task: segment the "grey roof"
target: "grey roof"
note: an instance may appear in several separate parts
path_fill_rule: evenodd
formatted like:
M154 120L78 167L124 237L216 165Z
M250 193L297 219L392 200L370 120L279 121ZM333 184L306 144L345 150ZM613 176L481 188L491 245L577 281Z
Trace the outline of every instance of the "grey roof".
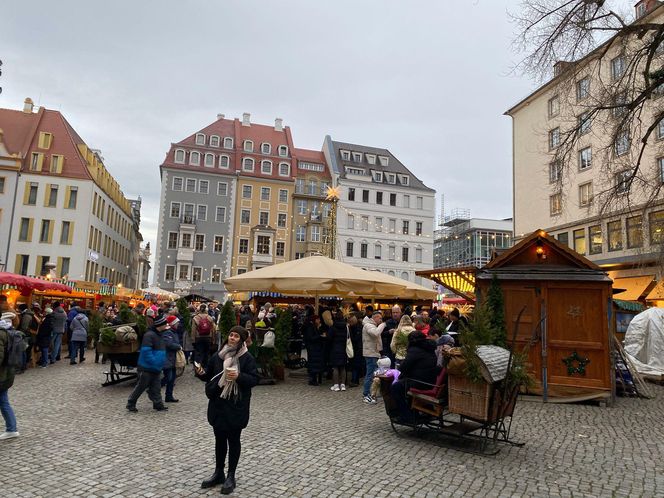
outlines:
M346 178L345 166L356 167L362 167L371 170L402 174L409 176L409 185L401 185L398 176L396 185L403 188L410 188L430 191L435 193L435 190L427 186L418 178L387 149L335 141L332 140L334 156L338 164L340 177ZM340 154L340 150L347 150L351 152L359 152L363 153L361 162L352 161L352 153L350 161L343 160ZM377 157L376 164L369 164L366 160L366 153L378 156L385 156L389 157L388 166L382 166ZM383 174L384 185L390 185Z

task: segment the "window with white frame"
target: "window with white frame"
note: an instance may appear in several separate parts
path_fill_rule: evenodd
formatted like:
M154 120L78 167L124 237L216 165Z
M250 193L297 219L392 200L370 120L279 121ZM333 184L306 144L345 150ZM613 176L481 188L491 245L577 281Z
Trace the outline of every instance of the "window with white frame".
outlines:
M228 169L230 166L230 160L229 156L225 155L220 155L219 160L219 167L223 169Z
M225 137L223 141L223 147L226 149L233 149L233 138L231 137Z
M192 165L198 166L200 163L200 153L195 151L191 151L193 152L190 152L190 159L189 164Z
M184 206L184 213L185 218L190 219L192 219L194 216L195 205L192 203L185 203ZM190 222L192 221L187 221Z
M306 227L302 225L298 225L296 228L296 242L305 242L306 240Z
M400 175L400 183L405 186L408 186L409 184L409 176L407 175Z
M253 190L251 185L243 185L242 194L242 198L249 199L253 198L252 197Z
M263 201L269 201L271 196L271 188L269 187L261 187L261 191L260 198Z
M371 165L375 165L376 163L376 155L374 154L365 154L366 159L369 164Z
M307 201L302 199L298 199L297 202L297 211L299 215L306 215L307 211Z
M417 209L423 209L423 197L419 196L417 197L416 198L416 205Z
M215 155L211 153L206 153L204 163L205 167L214 167L215 165Z
M272 173L272 162L267 160L263 160L262 162L261 160L261 173L271 175Z
M592 152L591 147L587 147L579 150L579 170L584 170L589 169L592 165Z
M269 224L269 212L265 211L260 211L259 214L259 220L258 224L264 226L268 226Z
M278 151L278 155L282 157L287 157L289 152L288 151L288 146L284 145L280 145Z
M319 189L320 195L327 196L328 190L330 186L329 182L323 181L321 181L319 185Z
M202 194L208 194L209 190L209 181L207 180L199 180L198 187L198 192Z
M664 137L664 118L658 122L656 135L658 140L663 139Z
M239 242L238 250L239 254L248 254L249 240L247 239L240 239Z
M223 206L216 206L215 215L215 221L218 222L222 223L226 221L226 208Z
M279 192L279 202L282 203L287 203L288 201L288 190L286 189L280 189Z
M195 235L194 244L194 250L199 252L204 251L205 247L205 234L197 234Z
M168 281L173 281L175 277L175 266L173 265L166 265L165 268L165 280Z
M198 205L197 208L197 220L202 221L206 221L207 219L207 205Z
M285 242L279 241L276 244L275 254L277 257L281 257L285 256Z
M550 216L554 216L558 215L562 213L562 193L556 193L551 195L549 201L550 199Z
M659 178L661 183L664 183L664 157L661 157L657 159L658 168L659 172Z
M581 135L585 134L589 132L591 128L591 120L589 112L585 112L577 117L577 121L578 133Z
M389 232L391 233L395 233L396 231L396 219L389 219Z
M271 154L271 144L267 143L262 143L261 146L261 153L264 154L268 155Z
M625 59L623 55L620 55L611 60L611 70L612 78L614 81L619 79L624 74L625 70Z
M579 206L585 206L591 204L593 195L592 188L592 182L586 182L586 183L579 185Z
M242 209L241 212L241 216L240 223L243 224L248 224L250 223L251 211L246 209Z
M416 262L417 263L422 263L422 248L417 247L415 250Z
M196 186L197 184L196 179L187 178L186 181L185 188L186 192L195 193L196 191Z
M548 102L548 116L549 118L554 117L558 115L560 110L560 99L558 95L555 95L549 99Z
M181 207L181 203L179 202L171 202L170 207L170 217L174 218L178 218L180 217Z
M404 195L403 198L403 207L408 208L410 208L410 195Z
M387 182L390 184L396 184L396 174L392 173L387 173L386 178L387 176Z
M380 164L385 167L389 165L389 157L385 156L378 156Z
M369 221L369 217L367 216L362 216L361 219L361 230L364 231L368 231Z
M314 163L303 161L299 161L298 164L298 169L313 171L321 172L325 169L323 164Z
M287 215L284 213L279 213L278 216L278 220L277 224L278 228L286 228L287 226Z
M347 228L350 229L354 229L354 215L350 214L349 213L347 222L348 220Z
M409 221L407 220L402 220L402 232L404 235L408 235L409 233Z
M375 220L375 229L377 232L381 232L383 228L383 218L381 217L376 217Z
M557 148L560 144L560 129L557 127L549 131L548 135L549 139L549 150L551 150Z
M222 196L226 196L228 193L228 184L225 182L218 182L217 187L217 195Z
M549 164L549 183L556 183L561 179L562 175L562 163L559 161L554 161ZM579 153L579 164L581 164L581 158Z
M416 236L421 236L423 231L423 223L421 222L416 222Z
M176 149L175 152L174 158L174 162L180 164L184 164L185 160L185 151L182 149Z
M168 232L168 236L167 247L169 249L177 249L178 245L178 240L179 236L178 232Z
M621 132L617 136L614 145L616 157L622 155L628 152L630 143L630 139L629 132L626 130Z
M183 178L181 177L173 177L172 188L173 191L182 191L183 189Z
M243 171L252 172L254 171L254 159L252 158L243 158L242 165L242 167Z
M286 177L290 175L290 165L287 163L283 163L283 162L279 164L279 176L286 176Z
M195 143L198 145L205 145L206 141L206 137L205 134L199 133L197 133L195 139Z
M583 100L589 96L590 86L590 80L588 76L577 81L576 86L576 94L577 100Z
M396 258L396 246L392 244L391 243L388 247L388 256L389 260L394 261Z
M271 250L271 236L259 235L256 238L256 254L267 255L271 254L270 248Z
M224 237L220 235L215 235L214 237L214 241L213 252L218 253L224 252L223 251L223 247Z
M358 168L349 166L345 166L345 170L347 174L353 175L364 176L365 174L365 170L361 168Z
M217 284L221 283L221 269L219 268L212 268L211 271L211 283L215 283Z
M344 150L340 150L340 155L342 159L347 161L350 160L350 151Z
M352 152L352 157L354 162L362 162L362 153L356 152Z
M380 243L376 243L374 247L374 259L380 260L381 258L382 260L382 247Z
M243 150L246 152L253 152L253 142L250 140L245 140L243 143Z
M219 147L220 145L220 137L215 135L211 135L213 136L210 136L210 140L209 145L212 147Z
M187 232L181 234L181 240L180 247L187 248L191 248L192 246L192 234Z
M313 242L320 242L320 226L318 225L312 225L310 228L310 241Z

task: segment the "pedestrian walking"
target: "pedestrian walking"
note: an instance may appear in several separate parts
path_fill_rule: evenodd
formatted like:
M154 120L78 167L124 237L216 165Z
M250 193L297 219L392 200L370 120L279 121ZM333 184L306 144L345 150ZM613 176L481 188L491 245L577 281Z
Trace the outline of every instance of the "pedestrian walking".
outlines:
M255 360L248 350L246 344L249 334L245 327L235 326L230 329L228 337L217 354L211 356L207 369L200 367L195 369L196 376L206 383L205 390L209 400L207 414L209 424L213 427L215 438L215 470L212 476L202 482L201 488L209 488L222 483L221 494L230 494L236 486L235 475L241 452L241 432L248 425L250 412L251 389L258 384L259 378ZM223 474L227 453L229 458L227 475Z
M168 409L163 403L161 395L161 374L166 358L165 344L162 335L165 330L169 328L166 316L162 316L155 319L152 326L144 333L138 361L138 381L134 390L130 395L127 402L126 409L131 412L137 412L136 403L138 399L144 391L148 390L148 397L152 401L154 410L163 411Z
M53 323L52 344L50 362L52 364L60 360L63 336L67 326L67 315L59 301L52 302L53 316Z
M15 438L19 436L15 414L10 404L8 394L9 389L13 386L16 366L21 363L20 353L16 353L17 358L9 358L13 351L10 347L10 334L14 335L16 339L23 339L21 334L17 333L13 326L17 317L15 313L6 311L0 316L0 411L5 423L5 428L4 432L0 433L0 440Z
M47 307L45 310L45 314L40 324L36 337L36 347L40 354L39 366L42 368L46 368L49 363L49 351L53 330L53 313L51 308Z
M79 363L85 362L85 351L87 343L89 324L88 318L86 312L81 309L71 322L70 328L71 332L71 338L69 343L70 365L76 365L77 352L78 353Z
M337 310L334 314L332 326L328 330L330 345L329 363L333 370L333 382L332 391L346 391L346 365L348 361L346 350L347 339L349 338L349 328L341 310Z
M176 328L179 323L179 319L172 315L165 316L169 327L162 334L166 352L166 357L163 369L162 387L165 386L165 402L172 403L176 403L180 401L174 397L173 393L176 377L176 353L182 349L181 343L177 333Z

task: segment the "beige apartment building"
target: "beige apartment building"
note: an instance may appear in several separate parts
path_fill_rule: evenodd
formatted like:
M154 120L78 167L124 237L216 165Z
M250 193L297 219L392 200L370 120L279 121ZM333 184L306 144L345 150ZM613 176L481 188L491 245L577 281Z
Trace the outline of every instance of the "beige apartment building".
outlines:
M630 89L625 77L629 60L625 55L631 49L618 43L601 56L605 44L579 61L557 63L553 78L506 112L513 120L513 149L514 233L516 241L537 229L544 229L559 240L608 270L613 278L647 275L661 278L661 247L664 240L664 193L660 192L655 198L648 198L653 186L661 185L664 180L664 119L653 133L645 150L639 175L632 179L631 173L639 152L643 129L633 121L624 133L614 134L615 124L623 115L620 107L600 111L590 117L598 103L609 98L617 104ZM650 0L645 0L637 4L636 23L653 21L660 23L664 21L664 4ZM664 110L664 97L656 91L645 107L644 123L652 123L652 116ZM571 148L566 138L571 129L578 135ZM559 161L561 147L569 147L565 161ZM658 65L664 63L663 51Z

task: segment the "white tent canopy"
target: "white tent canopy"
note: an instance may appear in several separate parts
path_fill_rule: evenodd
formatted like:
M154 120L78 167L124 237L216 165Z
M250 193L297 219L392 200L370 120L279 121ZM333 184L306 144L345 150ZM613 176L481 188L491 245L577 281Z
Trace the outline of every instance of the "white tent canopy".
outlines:
M155 286L152 286L145 289L140 290L146 294L150 294L161 297L169 299L176 299L179 297L178 294L165 290Z
M653 375L659 376L664 374L664 308L651 308L635 316L630 323L625 335L624 348L625 352L640 374Z

